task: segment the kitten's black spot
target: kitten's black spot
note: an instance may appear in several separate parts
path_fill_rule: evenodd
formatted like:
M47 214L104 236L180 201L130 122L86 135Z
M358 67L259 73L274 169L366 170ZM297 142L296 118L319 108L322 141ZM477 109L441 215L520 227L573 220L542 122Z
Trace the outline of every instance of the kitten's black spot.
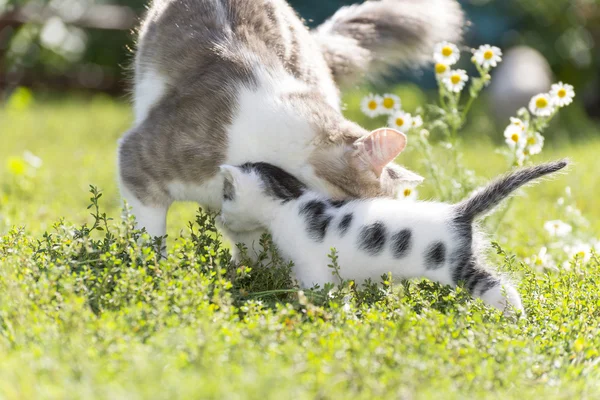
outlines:
M336 208L339 208L343 206L348 203L348 200L330 200L329 202L331 205L332 206Z
M398 179L399 177L398 173L394 170L391 168L386 168L388 175L391 179Z
M359 248L365 251L373 256L381 252L386 241L386 230L385 225L381 222L377 222L363 227L360 232L359 243Z
M339 223L338 228L342 237L343 237L348 230L351 224L353 218L353 214L349 213L344 215Z
M245 172L254 171L261 176L262 181L265 185L265 191L270 195L286 202L300 197L307 187L302 182L292 175L280 168L270 164L261 162L255 163L247 163L242 165L241 167Z
M229 201L231 201L235 199L235 190L233 185L231 181L227 179L224 180L223 193L223 199Z
M318 242L322 242L326 234L327 229L332 219L332 216L326 214L327 206L325 202L315 200L311 200L300 207L300 214L305 216L306 228L309 235Z
M426 268L431 270L437 269L441 267L445 260L446 254L446 246L441 242L435 242L431 244L425 254Z
M403 229L392 236L391 241L392 239L392 250L394 258L398 259L406 255L410 249L412 242L412 232L408 229Z

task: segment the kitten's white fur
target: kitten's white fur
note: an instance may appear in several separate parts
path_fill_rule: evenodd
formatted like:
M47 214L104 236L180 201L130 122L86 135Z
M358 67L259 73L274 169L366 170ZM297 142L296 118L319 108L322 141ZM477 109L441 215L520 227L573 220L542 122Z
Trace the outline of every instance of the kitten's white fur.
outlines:
M398 200L386 199L371 199L350 202L335 210L335 218L330 222L323 241L319 242L306 233L306 216L301 214L301 208L307 201L316 200L327 202L327 198L317 193L305 193L298 199L282 202L265 194L261 178L253 172L245 173L236 167L223 166L224 174L230 175L235 188L234 201L223 201L220 223L228 230L241 231L252 231L264 226L271 232L274 242L285 257L294 262L294 273L303 287L336 282L331 270L327 266L330 262L328 257L333 247L337 250L341 276L345 279L353 279L359 284L368 279L378 281L381 275L391 272L396 278L407 278L424 277L443 284L454 285L450 265L452 253L462 240L449 222L453 217L451 205L445 203L404 201L401 207ZM386 241L383 251L375 257L359 249L360 228L381 221L389 233L407 229L411 231L411 247L404 257L398 259L393 257L390 240ZM520 298L516 290L507 282L487 290L481 297L487 304L504 310L509 304L522 311ZM438 241L444 243L447 249L443 264L434 269L427 269L425 258L429 246ZM345 214L353 214L353 219L346 233L341 235L337 227Z

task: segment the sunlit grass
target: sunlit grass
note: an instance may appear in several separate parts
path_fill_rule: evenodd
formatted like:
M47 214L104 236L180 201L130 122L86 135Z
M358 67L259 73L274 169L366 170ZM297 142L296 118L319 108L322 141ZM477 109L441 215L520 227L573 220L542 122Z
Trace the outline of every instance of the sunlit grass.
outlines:
M280 275L285 268L249 271L222 269L227 253L215 240L208 221L200 218L191 234L186 227L198 208L193 204L177 204L169 214L170 258L160 261L150 246L140 245L129 224L120 222L121 207L116 182L116 142L132 121L128 104L101 98L35 103L0 112L0 399L69 398L292 398L296 399L397 398L594 398L600 390L600 296L600 264L598 259L561 265L557 271L542 271L521 262L552 240L542 226L545 221L564 218L555 203L569 185L578 206L590 222L589 232L600 232L600 210L597 205L599 139L570 144L565 140L550 144L536 161L570 157L575 163L567 174L524 190L515 200L497 230L492 229L489 239L498 241L507 254L490 254L493 264L517 279L528 317L518 321L507 318L458 291L424 282L396 285L385 295L372 288L360 294L347 287L334 297L289 294L290 280ZM470 133L464 143L465 164L487 179L505 170L507 164L487 135ZM88 232L95 219L91 216L89 184L101 187L100 209L113 219L107 231ZM428 178L417 150L409 149L398 161ZM427 180L420 189L420 198L433 199L433 185ZM348 95L349 114L356 116L356 101L361 94ZM26 150L43 160L36 169L24 154ZM423 100L401 94L407 108ZM494 215L485 223L488 228L496 227ZM63 217L66 222L55 230L51 227ZM15 229L7 233L12 225L26 227L24 232Z

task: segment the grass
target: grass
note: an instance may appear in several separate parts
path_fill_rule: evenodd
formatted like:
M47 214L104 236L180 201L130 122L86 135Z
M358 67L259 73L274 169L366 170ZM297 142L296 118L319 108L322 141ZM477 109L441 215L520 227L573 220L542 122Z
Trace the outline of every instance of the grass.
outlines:
M543 153L539 160L570 156L576 163L568 174L530 189L516 199L498 229L489 233L502 248L490 256L498 268L518 280L527 313L525 320L506 318L463 293L423 281L385 284L382 289L341 286L329 297L323 291L301 295L294 291L284 266L234 270L227 265L228 250L214 231L209 217L197 213L194 204L177 204L169 214L170 258L159 261L151 244L139 244L130 220L122 221L115 172L116 141L132 120L127 104L100 97L91 99L33 103L0 111L0 289L0 399L47 398L421 398L595 398L600 389L600 262L594 255L587 264L578 259L556 270L541 270L522 261L553 241L542 228L545 220L566 218L555 202L569 184L578 207L591 223L578 229L591 233L600 231L596 188L600 186L596 160L600 147L600 139L571 144L558 140ZM486 136L465 146L465 163L487 178L504 170L505 162ZM401 161L427 176L416 151L408 151ZM37 170L20 159L26 149L44 160ZM431 198L433 191L428 181L421 190L421 197ZM103 197L88 192L90 183L102 189ZM497 226L492 216L487 226ZM104 221L103 212L115 221ZM355 109L351 98L349 114Z

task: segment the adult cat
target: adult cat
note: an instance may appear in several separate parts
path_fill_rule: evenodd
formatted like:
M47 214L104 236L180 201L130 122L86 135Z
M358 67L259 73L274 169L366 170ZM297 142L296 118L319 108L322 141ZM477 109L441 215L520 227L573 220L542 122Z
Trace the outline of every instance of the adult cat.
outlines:
M135 61L134 97L135 123L119 142L118 158L121 193L131 207L139 225L154 237L165 235L167 210L173 201L194 201L210 209L219 210L223 184L218 165L262 161L284 168L312 188L336 198L393 196L400 182L423 180L417 175L391 163L406 145L402 136L381 134L386 130L370 133L341 116L338 82L349 83L373 71L380 76L389 66L425 63L436 41L460 39L463 22L462 13L455 0L380 0L343 8L313 32L309 31L284 0L154 0L141 26ZM250 245L261 231L235 235L232 240Z

